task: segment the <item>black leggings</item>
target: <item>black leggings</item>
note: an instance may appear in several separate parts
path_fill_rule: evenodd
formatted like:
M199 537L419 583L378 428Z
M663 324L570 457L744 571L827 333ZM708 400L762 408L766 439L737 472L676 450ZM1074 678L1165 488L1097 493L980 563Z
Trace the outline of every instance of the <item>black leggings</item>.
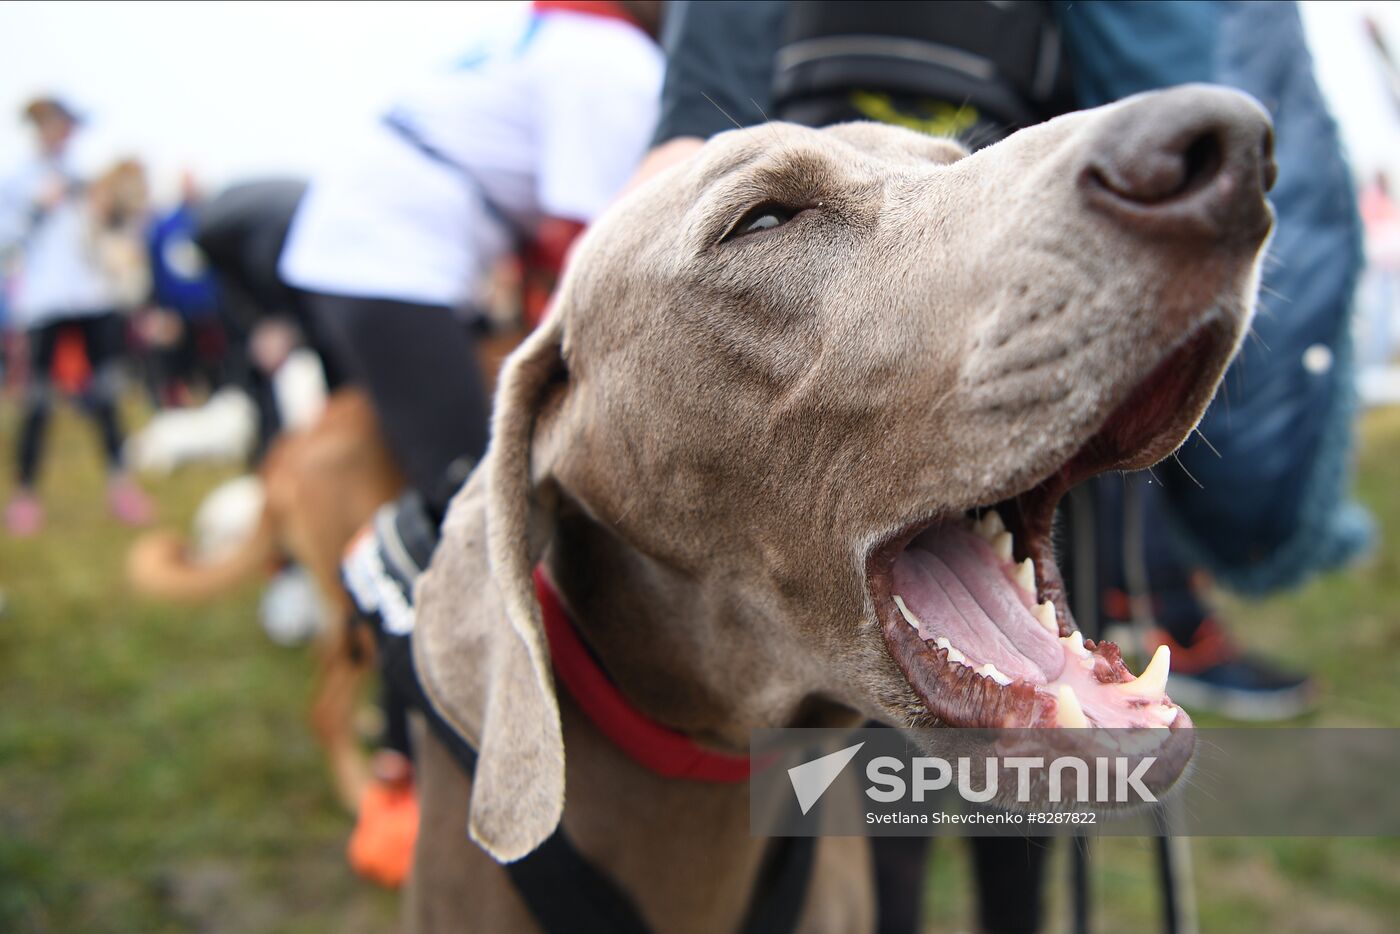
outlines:
M117 416L118 366L124 347L124 320L116 311L103 314L58 320L32 329L28 333L30 349L30 373L18 450L19 483L22 488L32 487L36 479L54 396L51 371L58 343L63 333L76 332L80 334L92 373L91 386L81 401L99 427L109 470L120 468L122 438Z
M440 522L450 499L485 450L488 436L489 408L470 331L447 308L376 299L363 299L308 293L304 299L323 357L350 382L362 386L369 394L388 445L412 487L421 494L433 521ZM405 700L387 684L380 698L385 715L384 746L411 757Z
M329 352L350 382L362 386L370 396L387 443L411 486L422 494L434 516L440 519L450 498L485 451L488 435L489 409L470 330L445 307L415 304L391 300L352 298L313 293L306 296L308 307Z

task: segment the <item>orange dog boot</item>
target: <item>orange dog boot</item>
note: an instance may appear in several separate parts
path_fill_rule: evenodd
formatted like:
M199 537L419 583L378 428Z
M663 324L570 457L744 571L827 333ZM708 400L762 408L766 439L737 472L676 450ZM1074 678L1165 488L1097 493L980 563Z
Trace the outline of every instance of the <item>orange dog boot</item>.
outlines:
M402 885L410 872L419 822L419 806L411 777L396 776L392 778L377 777L362 797L356 825L349 842L347 854L352 868L362 877L386 887L396 888ZM381 751L376 758L397 754ZM382 776L382 770L376 767L375 772Z

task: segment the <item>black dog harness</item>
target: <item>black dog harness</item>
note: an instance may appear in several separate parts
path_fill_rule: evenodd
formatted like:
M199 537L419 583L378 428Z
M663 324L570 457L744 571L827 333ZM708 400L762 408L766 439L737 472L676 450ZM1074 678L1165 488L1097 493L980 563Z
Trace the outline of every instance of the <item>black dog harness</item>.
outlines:
M411 627L390 621L389 603L400 609L412 598L412 584L436 546L436 528L415 504L402 501L382 508L374 523L375 536L353 546L346 564L346 582L378 644L381 675L414 708L421 712L433 733L467 775L474 775L477 752L444 718L423 689L412 658ZM747 781L748 759L705 751L683 735L655 723L628 705L588 651L546 577L538 569L535 577L558 679L601 730L633 759L656 773L675 780ZM630 898L614 879L579 852L560 825L544 843L521 859L504 865L511 882L539 926L550 934L648 934L651 930ZM816 839L796 836L771 840L745 917L740 934L781 934L795 930L806 898Z

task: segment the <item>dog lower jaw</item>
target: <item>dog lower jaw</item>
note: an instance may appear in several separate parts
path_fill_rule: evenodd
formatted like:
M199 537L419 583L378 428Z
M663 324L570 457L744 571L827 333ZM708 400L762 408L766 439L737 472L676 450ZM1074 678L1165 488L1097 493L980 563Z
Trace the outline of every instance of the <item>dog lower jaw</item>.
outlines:
M1054 511L1051 497L1026 494L980 515L932 525L897 548L885 571L872 575L871 586L887 647L932 716L947 726L992 728L1060 728L1171 729L1190 725L1190 719L1165 693L1169 659L1163 651L1134 679L1115 644L1083 639L1065 608L1058 569L1049 553L1048 519L1038 519L1039 510ZM1039 535L1026 530L1030 524L1045 527ZM1027 499L1042 499L1044 506L1027 504Z
M912 526L872 553L867 560L867 585L887 647L934 721L960 727L1145 728L1173 731L1191 727L1190 717L1165 694L1170 656L1162 649L1138 678L1127 669L1116 645L1084 639L1074 627L1050 540L1055 506L1069 487L1107 469L1142 465L1179 443L1188 430L1180 413L1203 407L1205 363L1217 358L1233 333L1208 315L1125 398L1073 457L1031 489L971 515Z

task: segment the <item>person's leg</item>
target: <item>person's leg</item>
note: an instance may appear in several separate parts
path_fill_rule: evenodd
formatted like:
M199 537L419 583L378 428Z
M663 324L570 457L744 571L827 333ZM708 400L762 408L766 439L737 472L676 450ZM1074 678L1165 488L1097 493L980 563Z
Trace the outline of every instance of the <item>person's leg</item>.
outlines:
M120 360L124 345L124 321L118 313L110 312L81 319L77 323L82 333L85 350L92 372L91 390L89 396L89 408L99 428L109 473L118 472L121 466L121 447L122 437L118 420L117 407L120 388Z
M304 343L319 356L328 392L332 392L354 380L354 367L350 360L346 359L346 352L335 334L329 332L327 326L318 315L311 311L311 297L309 293L288 289L286 303L288 312L301 330Z
M876 934L917 934L923 929L921 923L925 876L931 839L923 837L875 837L870 840L874 865L877 913Z
M1153 627L1146 637L1149 652L1162 643L1171 648L1171 696L1184 706L1208 709L1242 720L1278 720L1296 716L1310 708L1315 690L1309 677L1239 649L1203 597L1202 574L1180 559L1166 527L1166 500L1159 485L1141 474L1096 480L1101 518L1102 609L1107 620L1124 624L1144 614L1134 612L1134 596L1143 601Z
M130 525L144 525L150 521L153 510L151 502L126 474L122 462L122 434L119 423L120 365L125 346L125 320L118 312L110 312L82 319L80 323L87 355L92 371L92 385L89 401L89 408L100 432L108 474L108 505L111 512L118 520Z
M30 372L24 399L24 411L18 449L18 478L21 489L32 490L35 484L54 393L51 377L51 370L62 322L57 322L31 330L28 335Z
M352 378L370 394L384 436L410 486L422 493L433 515L441 517L449 499L484 452L487 443L489 411L470 332L447 308L385 300L309 295L308 305L335 357L348 361Z
M977 893L979 929L990 934L1030 934L1041 929L1043 878L1051 842L1050 838L980 837L968 840L972 854Z
M25 536L37 533L43 525L43 509L35 491L44 441L53 403L54 389L51 379L51 369L62 322L56 322L29 330L27 336L29 348L29 373L23 400L23 411L17 446L17 491L6 507L5 522L10 534Z

